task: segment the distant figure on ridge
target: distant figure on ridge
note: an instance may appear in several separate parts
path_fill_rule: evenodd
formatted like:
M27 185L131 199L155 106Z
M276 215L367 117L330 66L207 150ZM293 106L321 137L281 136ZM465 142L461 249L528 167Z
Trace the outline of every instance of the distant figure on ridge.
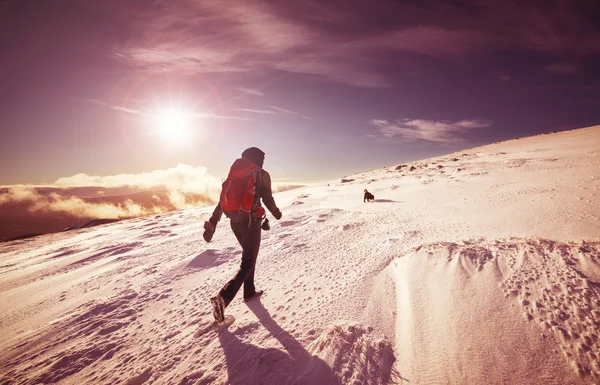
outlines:
M242 248L242 259L240 269L232 279L224 286L216 296L210 299L213 310L213 315L217 324L225 320L224 311L233 299L243 284L244 293L243 297L246 302L263 294L263 290L256 291L254 283L255 266L261 241L261 222L265 215L265 211L261 204L261 199L267 208L276 219L280 219L283 215L275 203L272 193L270 173L262 169L265 153L256 147L247 148L242 154L242 157L236 160L231 167L228 177L223 184L219 203L214 210L211 217L204 225L205 230L203 236L206 242L210 242L223 212L230 220L230 225L233 232ZM266 219L262 229L268 230L268 223Z
M363 202L369 202L374 200L375 199L374 195L367 191L367 189L364 189L364 195Z

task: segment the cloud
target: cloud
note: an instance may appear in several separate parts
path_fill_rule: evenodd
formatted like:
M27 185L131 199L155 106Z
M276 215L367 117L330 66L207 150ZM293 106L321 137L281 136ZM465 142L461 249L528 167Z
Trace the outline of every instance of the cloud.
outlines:
M360 41L356 43L359 51L370 51L387 50L412 52L430 56L451 56L463 54L473 50L483 43L482 38L467 31L451 30L439 26L431 25L429 26L420 26L396 30L377 36Z
M268 107L278 112L280 112L286 114L290 114L297 115L297 112L287 109L286 109L276 106L271 105L271 106Z
M128 39L114 49L114 56L151 71L162 72L169 71L200 73L263 73L266 69L323 77L333 81L365 87L388 87L390 80L377 66L387 58L405 53L405 60L419 61L413 56L452 57L517 50L557 53L576 53L584 56L600 53L600 34L593 20L585 15L593 14L594 1L587 1L574 3L533 1L525 3L513 1L490 1L433 2L424 7L406 2L377 1L369 5L358 2L321 2L314 0L299 2L282 0L278 2L230 0L225 8L218 0L175 0L167 2L156 2L137 10L131 28L138 35L136 39ZM263 91L238 86L239 91L250 95L263 96Z
M234 111L246 112L250 113L263 114L275 114L275 112L274 111L266 110L251 109L245 108L239 108L241 109L237 109Z
M139 109L110 104L96 99L82 99L87 102L104 106L113 110L139 116L151 120L160 120L161 117L149 112L145 112ZM186 118L191 119L212 119L235 120L252 120L251 118L235 116L207 113L193 112L185 114ZM144 101L139 101L142 103Z
M157 214L204 205L212 205L218 200L221 189L221 181L209 174L204 167L194 167L181 164L171 169L135 174L122 174L111 176L92 176L81 174L59 179L55 184L43 186L20 185L0 186L0 225L0 241L27 234L42 234L64 230L66 228L77 228L95 219L124 219ZM290 181L273 183L273 191L283 191L304 186L300 183Z
M241 92L249 95L258 96L263 96L266 94L256 89L255 89L244 87L237 87L235 89Z
M233 110L243 112L256 114L271 115L281 114L286 115L291 115L300 117L307 120L310 120L310 118L304 115L299 114L299 113L291 110L271 105L267 107L270 109L262 109L240 108Z
M157 206L153 206L146 208L130 199L125 199L124 203L118 203L114 204L108 203L91 203L77 197L64 197L58 194L53 194L48 197L40 195L29 209L32 212L46 212L67 213L78 218L92 218L113 219L128 218L148 215L161 213L168 210Z
M180 0L162 4L160 8L147 11L148 22L140 25L140 31L147 43L125 46L116 51L117 56L134 61L155 69L167 67L200 72L237 72L246 71L269 60L274 55L297 47L301 38L312 40L310 30L298 24L275 15L267 4L259 2L231 1L226 8L218 1L184 1Z
M208 204L217 200L221 189L221 181L207 172L206 168L181 164L169 169L136 174L122 174L111 176L90 176L85 173L58 179L52 186L11 186L0 189L0 205L20 205L32 213L58 213L67 214L77 218L126 218L160 213L174 210L194 207L200 204Z
M375 119L369 122L378 128L381 135L387 138L396 138L406 142L423 141L445 144L459 143L464 142L463 135L474 129L488 127L492 123L478 120L463 120L455 122L425 120L419 119L412 120L406 119L391 122L381 119Z
M387 82L383 76L372 68L376 62L371 56L378 53L388 53L392 50L438 55L462 53L466 51L474 39L467 33L445 29L437 26L404 27L400 26L386 31L344 37L329 31L327 27L336 28L345 23L343 16L326 19L329 24L322 27L315 26L314 20L305 20L284 11L286 4L269 3L265 1L248 2L241 0L231 0L225 8L219 2L210 0L184 1L163 2L160 9L148 11L146 15L147 22L139 25L140 38L145 44L129 42L115 49L115 56L156 71L188 71L204 73L247 72L271 69L303 74L323 76L336 81L362 86L385 86ZM239 86L240 91L262 97L262 92ZM315 6L316 2L307 2L305 11ZM323 6L316 7L324 11Z
M6 203L13 201L19 202L31 200L35 200L37 194L34 188L29 187L17 186L9 188L0 195L0 206Z
M104 106L114 110L117 111L125 112L131 114L143 116L147 117L151 117L151 116L144 114L142 111L132 108L114 105L95 99L82 99L87 102Z
M554 74L563 75L567 75L577 73L581 71L581 67L579 64L570 62L560 62L558 63L554 63L549 65L544 68L547 72Z
M217 201L220 194L222 181L209 173L205 167L196 167L180 164L173 168L135 174L121 174L109 176L92 176L82 173L68 177L60 178L50 186L34 186L14 185L0 188L0 207L4 205L21 205L28 212L38 214L58 213L71 215L76 218L98 218L109 219L128 218L162 213L179 209L191 208L203 204L210 204ZM299 183L274 183L274 191L283 191L303 186Z
M276 106L272 105L268 107L269 108L280 113L292 115L296 115L306 120L311 120L311 118L294 111Z
M522 49L539 52L586 55L592 55L600 53L600 31L597 27L597 23L591 15L597 13L597 6L594 1L562 2L531 1L525 3L516 1L489 1L480 3L472 2L478 6L483 17L476 26L488 39L488 48L499 49L507 48L512 49Z
M213 119L234 120L241 120L245 121L252 120L252 119L245 117L226 115L222 115L206 113L197 113L192 116L192 117L208 119Z
M95 218L112 219L127 218L158 213L168 211L167 208L163 208L155 206L145 208L140 204L135 203L130 199L125 199L123 203L93 202L87 201L79 197L67 195L69 191L45 193L43 188L39 188L27 186L12 186L5 189L3 193L0 197L0 206L5 205L20 205L24 206L25 210L31 213L54 213L67 214L77 218Z
M170 190L175 190L183 192L190 192L204 194L208 196L215 196L215 191L220 188L220 181L215 177L211 175L205 167L195 167L183 164L179 164L175 167L164 170L156 170L149 172L134 174L121 174L110 176L92 176L82 173L69 177L59 178L53 185L65 187L84 186L97 186L111 188L111 187L134 186L143 188L164 187Z

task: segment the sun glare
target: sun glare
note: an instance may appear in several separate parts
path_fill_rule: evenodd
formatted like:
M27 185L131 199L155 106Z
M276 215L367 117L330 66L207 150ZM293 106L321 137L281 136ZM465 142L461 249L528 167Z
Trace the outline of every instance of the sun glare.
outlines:
M165 110L159 115L157 120L158 125L157 129L160 136L164 139L174 142L181 143L186 141L189 137L191 124L189 115L177 110Z

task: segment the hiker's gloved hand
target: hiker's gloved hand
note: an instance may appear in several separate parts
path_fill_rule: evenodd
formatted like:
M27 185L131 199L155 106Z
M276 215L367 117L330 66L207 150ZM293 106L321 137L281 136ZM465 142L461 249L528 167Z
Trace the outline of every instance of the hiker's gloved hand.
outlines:
M277 220L281 219L282 215L281 211L279 210L278 209L276 213L273 213L273 215Z
M265 218L261 226L262 229L266 231L270 230L269 220L266 218Z
M217 226L210 221L206 221L204 224L204 228L205 230L203 234L203 237L206 242L210 242L211 241Z

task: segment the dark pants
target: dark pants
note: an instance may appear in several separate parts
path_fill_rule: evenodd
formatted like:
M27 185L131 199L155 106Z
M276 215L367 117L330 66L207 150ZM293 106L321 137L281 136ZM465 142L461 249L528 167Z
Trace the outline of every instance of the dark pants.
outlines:
M256 260L258 255L261 239L261 220L258 218L253 218L249 228L248 221L235 222L231 221L231 228L242 248L242 260L240 268L232 280L231 280L221 289L220 294L224 300L226 307L231 302L243 284L244 286L244 298L252 297L255 293L254 276Z

